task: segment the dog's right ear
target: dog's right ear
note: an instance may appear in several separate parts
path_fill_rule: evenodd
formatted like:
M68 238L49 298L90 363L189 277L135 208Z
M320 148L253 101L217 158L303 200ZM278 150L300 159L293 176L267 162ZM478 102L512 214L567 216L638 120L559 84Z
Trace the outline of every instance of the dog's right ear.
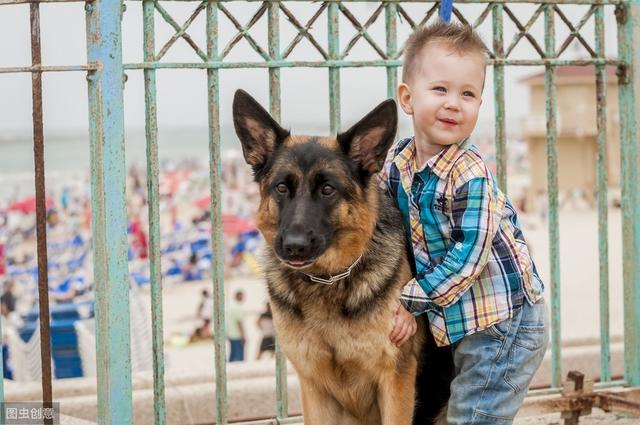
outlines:
M370 175L378 172L382 168L386 155L394 140L397 128L397 108L394 100L388 99L380 104L373 110L347 131L338 135L337 140L343 151L359 164L360 168Z
M243 154L247 163L252 166L253 170L257 173L264 165L277 146L281 143L289 136L289 132L281 128L278 124L260 104L246 92L242 90L237 90L234 97L233 104L233 116L235 131L242 145Z

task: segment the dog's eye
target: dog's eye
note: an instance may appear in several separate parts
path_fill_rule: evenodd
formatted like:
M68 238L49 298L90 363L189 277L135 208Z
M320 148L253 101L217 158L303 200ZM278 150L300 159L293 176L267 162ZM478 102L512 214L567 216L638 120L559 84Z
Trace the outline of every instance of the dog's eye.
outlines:
M327 184L322 187L321 192L323 195L328 196L332 195L335 191L336 189L332 186Z
M276 191L281 194L286 194L288 191L288 187L283 183L281 183L276 186Z

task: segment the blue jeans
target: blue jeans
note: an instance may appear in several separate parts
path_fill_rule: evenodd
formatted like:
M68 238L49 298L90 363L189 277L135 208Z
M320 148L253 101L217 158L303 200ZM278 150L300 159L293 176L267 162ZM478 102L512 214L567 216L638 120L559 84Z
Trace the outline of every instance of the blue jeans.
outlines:
M229 362L242 361L244 360L244 345L242 339L230 339L230 349Z
M540 365L547 347L549 336L546 304L542 300L532 306L525 300L522 307L515 310L512 318L496 324L487 329L463 338L454 348L455 377L451 384L451 395L447 411L447 424L452 425L511 424L522 403L534 374Z

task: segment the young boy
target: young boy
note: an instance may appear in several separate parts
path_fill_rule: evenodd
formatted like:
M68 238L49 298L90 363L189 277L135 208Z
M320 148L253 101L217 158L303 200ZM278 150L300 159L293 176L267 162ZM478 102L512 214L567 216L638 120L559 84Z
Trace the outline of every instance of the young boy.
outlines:
M479 36L468 26L439 23L418 29L409 39L405 51L402 80L397 93L402 110L413 118L414 137L399 141L390 151L380 176L382 186L391 193L399 206L410 243L415 276L404 288L390 339L399 346L405 342L416 330L414 315L427 314L431 331L438 346L452 346L455 376L451 384L451 395L446 414L447 424L510 424L521 405L529 384L544 356L548 341L545 304L542 297L543 287L528 250L514 209L497 185L475 146L467 141L476 124L485 78L486 50Z

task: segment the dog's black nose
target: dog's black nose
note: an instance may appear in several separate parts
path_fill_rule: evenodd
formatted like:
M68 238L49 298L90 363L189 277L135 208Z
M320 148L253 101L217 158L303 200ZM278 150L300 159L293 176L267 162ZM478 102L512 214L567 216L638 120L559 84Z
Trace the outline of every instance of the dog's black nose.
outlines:
M283 242L283 249L287 257L306 258L310 254L312 247L313 238L312 238L305 234L300 232L291 232L284 235Z

